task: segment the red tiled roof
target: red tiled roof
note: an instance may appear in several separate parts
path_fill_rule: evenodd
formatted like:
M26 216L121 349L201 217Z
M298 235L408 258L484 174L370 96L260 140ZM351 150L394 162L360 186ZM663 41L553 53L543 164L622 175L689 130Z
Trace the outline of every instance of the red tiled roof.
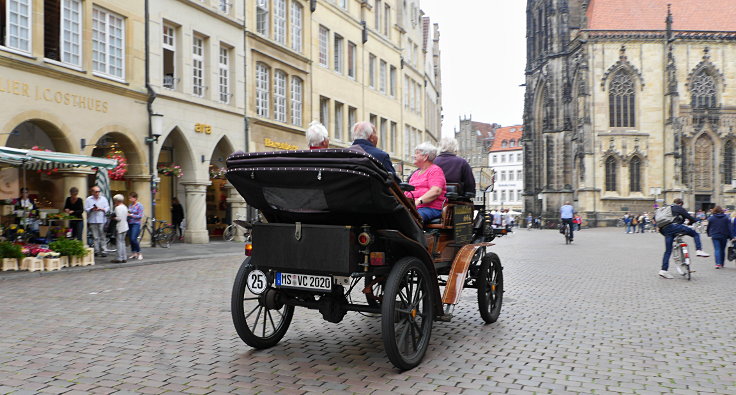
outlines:
M512 125L514 126L503 127L496 129L493 145L490 147L489 151L508 151L521 150L522 148L520 143L523 133L523 125ZM509 147L510 143L513 139L514 147ZM503 147L504 140L506 143L506 147Z
M736 31L736 0L591 0L587 11L588 29L593 30L666 30L667 5L670 4L673 17L673 30L690 31Z

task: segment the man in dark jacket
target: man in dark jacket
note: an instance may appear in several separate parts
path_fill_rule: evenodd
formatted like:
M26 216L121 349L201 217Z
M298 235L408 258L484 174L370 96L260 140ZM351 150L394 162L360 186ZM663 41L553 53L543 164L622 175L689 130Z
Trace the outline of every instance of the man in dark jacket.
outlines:
M353 145L358 145L369 154L382 163L386 170L396 176L396 173L389 156L387 153L377 147L378 137L375 126L369 122L364 122L355 123L352 129L352 136L354 140Z
M439 148L441 153L433 162L443 170L447 183L462 183L463 188L462 194L471 193L475 194L475 181L471 167L466 160L456 155L458 148L457 140L453 138L445 137L441 139Z
M672 275L668 273L669 261L672 251L673 240L678 233L683 233L693 237L696 245L696 255L702 257L709 257L709 255L702 250L702 244L698 233L693 229L687 226L683 225L685 218L692 224L698 221L688 213L683 207L683 199L677 198L672 202L675 203L671 206L672 214L674 217L674 222L661 228L660 232L665 238L665 249L661 269L658 275L666 279L673 279Z

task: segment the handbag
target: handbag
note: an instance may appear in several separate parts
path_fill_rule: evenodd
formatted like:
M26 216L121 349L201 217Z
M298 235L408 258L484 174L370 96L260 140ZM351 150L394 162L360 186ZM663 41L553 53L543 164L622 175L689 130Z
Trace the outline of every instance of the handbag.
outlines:
M734 247L734 243L732 241L731 246L727 247L727 257L728 261L732 261L736 260L736 247Z

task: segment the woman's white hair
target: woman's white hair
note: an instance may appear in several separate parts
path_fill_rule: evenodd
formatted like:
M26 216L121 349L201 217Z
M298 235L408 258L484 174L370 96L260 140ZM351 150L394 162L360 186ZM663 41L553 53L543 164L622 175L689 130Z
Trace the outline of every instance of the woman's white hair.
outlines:
M458 149L458 143L456 139L451 137L443 137L440 141L439 146L439 150L440 152L444 152L457 153Z
M315 147L320 145L328 136L328 131L324 125L317 121L312 121L306 131L306 136L307 142L310 147Z
M122 194L117 194L113 196L113 201L116 202L124 202L124 198Z
M437 147L428 142L423 142L415 147L415 151L419 151L422 155L427 155L427 160L431 162L435 159L438 153Z
M363 121L357 123L353 125L352 134L353 140L362 139L368 139L374 132L374 125L367 121Z

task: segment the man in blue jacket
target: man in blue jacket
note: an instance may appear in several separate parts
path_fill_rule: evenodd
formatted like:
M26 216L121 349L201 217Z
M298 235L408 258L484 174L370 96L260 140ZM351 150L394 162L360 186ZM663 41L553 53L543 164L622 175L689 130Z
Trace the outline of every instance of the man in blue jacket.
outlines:
M358 145L369 154L382 163L386 170L387 170L395 176L397 175L388 154L381 149L377 148L378 138L375 127L372 123L364 121L355 124L352 129L352 136L354 140L353 145Z
M691 216L683 207L683 200L679 198L675 198L671 210L674 217L674 222L661 228L660 232L665 238L665 248L661 269L658 275L666 279L672 279L673 277L668 271L669 261L672 251L672 245L676 234L683 233L693 237L696 245L696 255L700 257L709 257L709 255L702 250L702 244L698 233L693 229L682 224L686 218L691 224L699 221Z

